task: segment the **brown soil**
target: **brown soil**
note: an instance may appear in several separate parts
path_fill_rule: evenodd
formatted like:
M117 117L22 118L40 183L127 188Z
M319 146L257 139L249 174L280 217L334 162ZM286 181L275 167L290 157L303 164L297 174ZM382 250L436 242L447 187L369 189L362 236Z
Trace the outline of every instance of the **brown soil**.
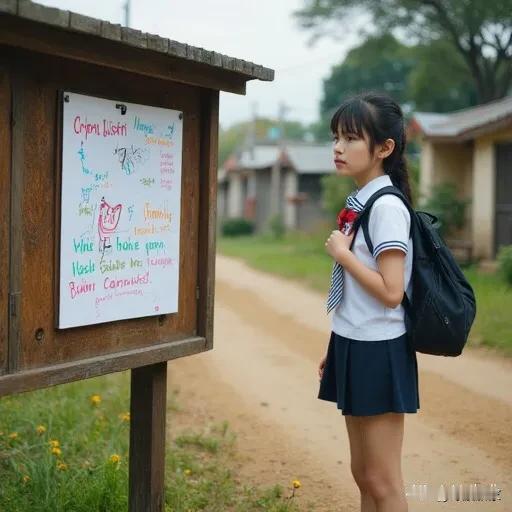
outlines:
M302 484L294 499L306 510L323 511L359 511L359 495L350 472L349 446L343 417L334 404L317 399L318 385L317 365L327 346L330 324L324 312L324 297L293 282L253 270L237 260L218 256L216 272L215 326L214 347L212 351L169 362L169 390L180 392L178 400L184 411L168 415L168 429L195 428L227 420L231 429L236 432L238 454L235 461L241 481L248 484L269 486L277 483L290 489L292 479L299 479ZM406 415L403 455L403 473L406 484L427 483L432 497L441 483L497 483L502 490L502 500L498 502L446 503L410 501L409 511L512 511L512 362L492 352L468 347L459 358L444 358L417 354L420 373L420 412Z

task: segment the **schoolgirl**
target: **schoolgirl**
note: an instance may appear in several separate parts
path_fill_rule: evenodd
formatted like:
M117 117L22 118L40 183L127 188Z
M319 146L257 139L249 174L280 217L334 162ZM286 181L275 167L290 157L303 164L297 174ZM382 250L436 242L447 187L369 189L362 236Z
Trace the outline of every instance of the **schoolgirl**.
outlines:
M415 351L408 345L402 300L405 289L410 293L413 248L410 236L410 213L399 197L386 194L375 201L369 214L369 233L374 249L370 255L362 229L358 229L351 249L354 233L346 223L331 233L325 244L326 250L334 261L333 275L327 308L332 308L332 330L326 353L318 367L320 383L318 399L336 402L344 417L350 444L351 472L361 493L361 512L403 512L408 511L401 468L401 457L404 427L404 413L415 413L419 408L418 371ZM334 143L334 159L337 175L352 178L357 188L347 199L346 208L338 218L343 224L349 208L349 219L354 218L371 195L382 187L393 185L399 188L413 204L404 154L406 142L403 114L399 105L387 95L379 92L370 92L353 96L345 100L332 117L331 127Z

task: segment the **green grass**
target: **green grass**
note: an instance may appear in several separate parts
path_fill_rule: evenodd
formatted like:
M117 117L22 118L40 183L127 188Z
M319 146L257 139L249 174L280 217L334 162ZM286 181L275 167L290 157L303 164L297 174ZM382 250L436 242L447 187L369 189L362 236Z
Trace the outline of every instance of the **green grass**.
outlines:
M230 238L223 237L218 240L218 249L220 253L242 259L254 268L296 280L318 291L327 293L329 285L332 266L332 261L325 251L324 246L328 231L318 234L288 233L280 240L267 235ZM499 275L480 272L473 266L468 266L464 271L474 289L477 303L477 316L469 337L469 345L483 345L496 348L508 356L512 356L512 290Z
M0 398L0 511L5 512L126 512L128 508L128 462L129 428L129 371L7 397ZM236 434L231 431L227 422L217 425L204 425L197 429L174 432L166 445L166 512L181 512L203 511L214 512L293 512L299 510L296 500L288 498L292 491L278 485L267 488L260 488L252 483L239 481L231 468L231 463L236 452ZM167 406L168 421L172 424L172 415L181 408L175 393L170 393ZM60 452L52 453L50 441L58 442ZM100 401L94 404L91 400L92 395L99 395Z
M309 235L301 233L288 233L282 239L278 240L269 235L255 236L245 236L233 238L220 237L216 246L221 253L242 259L255 268L297 280L319 291L326 290L329 284L332 267L332 261L323 249L327 236L321 235Z
M128 394L127 375L117 375L1 398L0 405L0 467L2 484L0 488L0 511L58 512L107 511L126 510L128 434L128 422L118 417L128 411ZM58 441L61 453L51 453L50 441ZM94 406L89 398L94 394L99 394L102 400ZM111 455L118 455L121 459L117 463L110 460ZM41 425L46 429L40 433L35 430ZM59 469L58 464L66 464Z
M477 315L470 334L470 342L475 345L483 345L495 348L512 357L512 290L498 273L490 274L479 272L474 266L463 270L474 289L477 305Z

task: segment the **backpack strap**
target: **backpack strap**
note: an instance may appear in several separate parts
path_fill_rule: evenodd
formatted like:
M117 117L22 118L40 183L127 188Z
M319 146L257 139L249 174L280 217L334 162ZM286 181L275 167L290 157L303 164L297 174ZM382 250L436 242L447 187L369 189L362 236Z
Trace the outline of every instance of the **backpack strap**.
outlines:
M362 227L365 240L369 250L370 254L373 254L374 247L369 234L369 215L371 208L376 200L380 197L387 194L398 196L405 204L409 211L411 218L409 237L411 237L413 224L413 216L414 210L405 196L396 186L388 186L380 189L376 192L367 200L363 209L360 213L354 224L355 229Z
M409 211L411 219L409 238L411 237L412 233L414 218L414 210L405 196L396 186L387 186L380 189L371 196L367 201L363 209L359 214L354 223L354 231L358 229L361 225L367 246L371 254L373 255L373 244L370 238L369 229L369 213L375 201L380 197L387 194L398 196L405 204ZM408 315L412 317L414 313L410 302L405 291L401 303Z

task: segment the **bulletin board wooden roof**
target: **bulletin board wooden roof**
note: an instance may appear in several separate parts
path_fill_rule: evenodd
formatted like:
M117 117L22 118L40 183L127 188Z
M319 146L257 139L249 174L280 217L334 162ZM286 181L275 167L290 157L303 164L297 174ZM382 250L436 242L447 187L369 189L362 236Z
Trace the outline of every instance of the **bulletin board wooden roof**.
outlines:
M273 70L254 63L176 41L163 37L66 10L45 6L26 0L0 0L0 41L17 46L53 54L91 61L90 50L95 50L101 47L112 49L117 46L134 51L131 59L119 54L109 59L106 54L94 56L96 61L125 69L136 67L140 71L154 76L158 75L197 85L211 84L212 88L245 95L245 83L249 80L258 79L264 81L271 81L275 78ZM64 32L85 35L95 39L96 46L89 48L79 44L64 45L59 43L69 43L69 39L65 40L58 37L58 32ZM184 76L180 76L181 67L186 62L188 73ZM51 33L37 30L35 24L42 28L52 29ZM148 63L141 62L138 56L144 59L153 58ZM29 26L23 25L22 21L30 22ZM19 36L12 38L13 32Z

